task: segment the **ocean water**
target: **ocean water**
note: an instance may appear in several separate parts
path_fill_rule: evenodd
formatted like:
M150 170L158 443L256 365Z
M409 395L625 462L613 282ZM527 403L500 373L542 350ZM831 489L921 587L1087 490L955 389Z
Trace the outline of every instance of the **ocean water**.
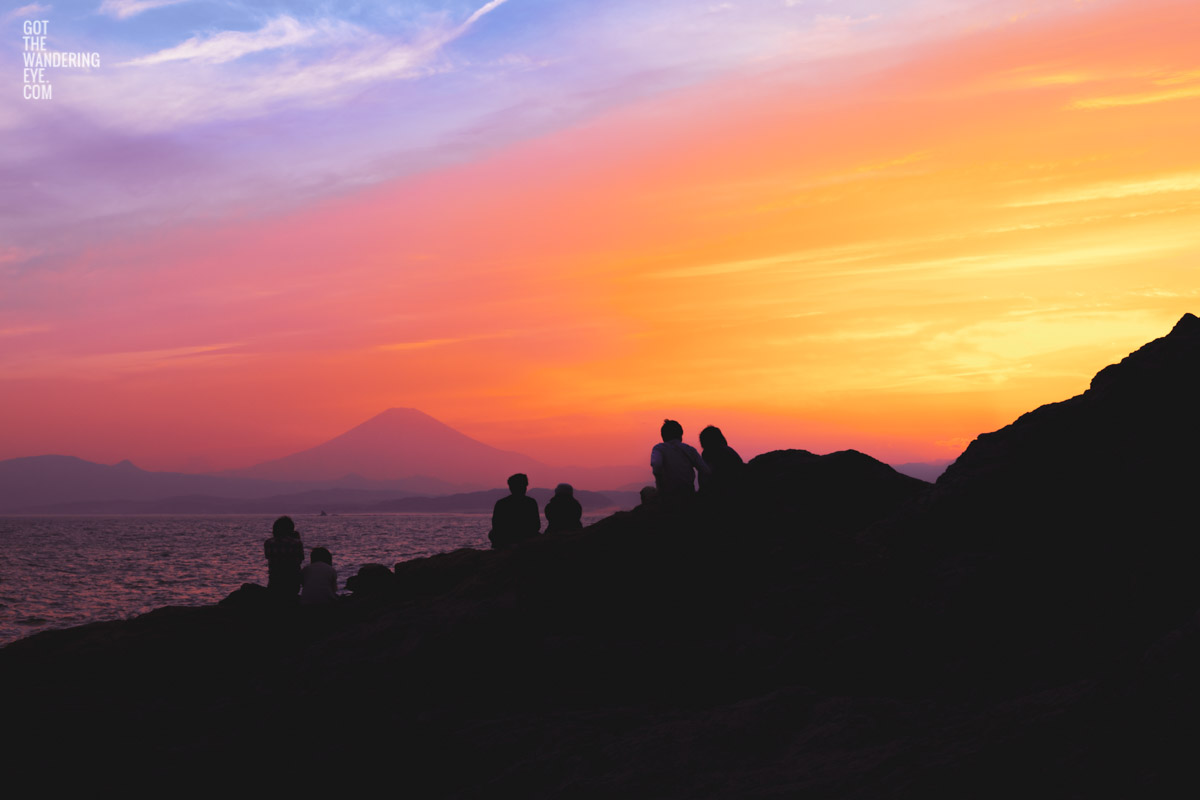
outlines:
M217 602L247 582L266 584L266 565L262 548L276 516L250 515L212 516L146 516L68 516L0 517L0 646L45 629L68 627L94 621L129 618L166 605L201 605ZM381 563L391 567L397 562L465 547L488 549L489 514L442 514L293 516L307 551L321 545L331 550L340 587L365 563ZM585 525L608 515L604 512L584 514Z

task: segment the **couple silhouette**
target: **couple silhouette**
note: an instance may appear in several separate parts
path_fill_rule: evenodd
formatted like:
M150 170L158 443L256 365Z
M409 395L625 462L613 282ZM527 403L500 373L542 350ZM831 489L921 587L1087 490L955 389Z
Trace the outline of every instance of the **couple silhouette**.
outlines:
M541 531L541 519L536 500L527 495L529 480L525 474L517 473L508 478L509 495L498 500L494 507L489 539L494 549L502 549L538 536ZM582 530L582 506L574 496L571 484L561 483L556 487L554 496L546 505L547 534L565 531Z
M653 447L650 460L658 501L667 508L681 508L690 505L696 495L696 483L698 478L701 493L714 498L727 499L736 493L742 483L745 465L739 454L730 446L720 429L710 425L701 431L699 439L703 449L702 453L682 441L683 427L675 420L665 419L660 430L662 442Z

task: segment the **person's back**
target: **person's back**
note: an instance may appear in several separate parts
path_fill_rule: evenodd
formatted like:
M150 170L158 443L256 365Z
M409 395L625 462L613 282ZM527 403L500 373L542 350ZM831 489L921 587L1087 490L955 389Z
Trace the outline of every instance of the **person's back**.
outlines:
M264 541L264 554L268 562L268 590L283 597L295 598L300 586L300 566L303 560L303 544L290 517L284 516L277 519L273 525L273 536Z
M556 487L555 494L546 505L545 514L547 525L546 533L582 530L582 507L578 500L573 497L573 487L563 482Z
M536 536L540 533L541 519L536 500L527 496L528 478L522 474L516 474L507 479L511 494L497 501L494 507L492 521L492 529L489 533L489 538L494 548L499 549Z
M729 497L736 494L741 490L744 481L745 465L739 454L729 445L720 429L709 425L701 433L699 438L703 448L702 457L711 470L710 474L701 478L701 491L717 497Z
M300 603L306 605L326 604L333 601L337 594L337 574L332 564L332 555L325 547L317 547L311 552L310 563L301 570L301 586Z
M651 466L660 498L670 501L684 499L694 494L696 474L704 475L710 472L709 468L695 448L682 442L683 429L679 423L672 420L665 420L661 430L662 442L654 446L651 455Z

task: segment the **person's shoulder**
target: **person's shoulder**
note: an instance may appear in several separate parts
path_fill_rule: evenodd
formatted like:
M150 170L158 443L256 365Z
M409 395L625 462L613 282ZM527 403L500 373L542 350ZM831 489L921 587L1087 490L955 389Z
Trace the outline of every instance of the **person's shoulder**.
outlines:
M495 505L496 508L506 508L511 505L519 508L522 505L524 505L526 500L531 499L528 495L517 495L509 494L500 498Z

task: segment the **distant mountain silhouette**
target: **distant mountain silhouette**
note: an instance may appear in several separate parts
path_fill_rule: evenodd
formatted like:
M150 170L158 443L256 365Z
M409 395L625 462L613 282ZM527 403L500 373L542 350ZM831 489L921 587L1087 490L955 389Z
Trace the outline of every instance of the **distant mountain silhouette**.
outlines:
M372 481L352 474L333 481L280 481L225 475L199 475L142 470L126 460L114 465L98 464L70 456L48 455L0 460L0 513L280 513L284 511L303 511L318 503L331 508L364 507L386 500L415 495L449 494L461 487L428 477L403 481Z
M927 462L908 462L890 465L898 472L931 483L936 481L944 472L954 459L944 459Z
M414 497L390 500L379 503L369 509L373 512L409 512L432 513L452 512L461 513L491 513L497 500L509 494L508 489L491 489L473 492L430 497ZM585 511L589 512L620 507L631 508L639 503L637 493L627 492L598 493L579 489L574 495ZM539 512L554 495L554 490L547 488L530 488L527 493L537 501Z
M51 506L64 503L157 500L174 495L203 494L240 498L269 495L285 491L285 487L266 481L252 481L227 477L150 472L142 470L126 460L114 465L101 465L70 456L46 455L0 461L0 512L11 512Z
M250 477L293 480L328 480L352 473L379 480L390 480L426 476L458 484L482 487L504 486L507 476L517 472L527 472L533 480L550 480L551 468L528 456L492 447L469 437L416 409L393 407L325 443L294 454L262 463L234 474Z

